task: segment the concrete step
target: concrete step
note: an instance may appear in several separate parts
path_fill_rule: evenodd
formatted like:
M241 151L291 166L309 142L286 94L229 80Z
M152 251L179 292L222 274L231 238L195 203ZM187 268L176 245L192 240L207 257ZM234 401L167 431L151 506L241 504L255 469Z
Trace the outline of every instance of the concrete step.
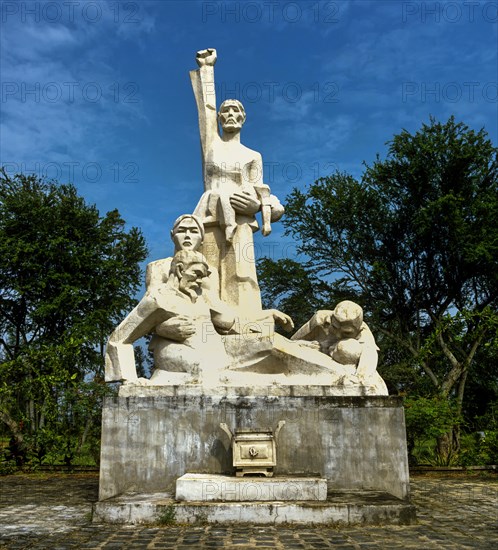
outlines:
M174 500L171 495L165 493L143 494L131 493L98 502L94 506L93 522L125 524L151 523L162 524L243 524L262 525L285 524L316 525L391 524L402 525L416 522L415 507L408 502L396 498L389 494L372 491L345 492L329 493L326 501L282 501L264 502L260 501L230 502L208 502L204 501L188 502Z

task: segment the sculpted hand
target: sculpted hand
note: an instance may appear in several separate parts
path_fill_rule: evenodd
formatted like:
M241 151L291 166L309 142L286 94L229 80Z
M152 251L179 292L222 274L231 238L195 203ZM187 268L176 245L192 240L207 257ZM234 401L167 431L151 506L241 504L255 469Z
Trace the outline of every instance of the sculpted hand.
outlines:
M281 219L285 211L284 207L283 207L278 198L274 195L270 195L271 213L271 222L273 223Z
M330 326L331 322L331 317L333 312L329 310L319 310L314 316L314 321L316 325L320 325L321 326L326 327Z
M261 205L260 201L250 195L246 192L241 193L234 193L230 198L230 203L232 207L237 213L247 215L254 215L260 209Z
M274 321L282 327L286 332L290 332L294 328L294 324L291 317L275 309L271 310Z
M217 54L215 49L209 48L210 49L201 50L197 52L196 57L196 61L199 67L206 65L209 66L214 66L216 62L217 58Z
M156 327L155 332L160 336L164 338L182 342L194 334L196 331L194 326L188 317L180 314L179 316L173 317L162 323Z

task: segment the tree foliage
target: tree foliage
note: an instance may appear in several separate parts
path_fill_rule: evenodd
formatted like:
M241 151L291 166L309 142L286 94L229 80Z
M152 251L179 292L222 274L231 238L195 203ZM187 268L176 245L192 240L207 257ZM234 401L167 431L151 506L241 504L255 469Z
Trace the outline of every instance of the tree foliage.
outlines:
M44 181L35 176L17 175L11 179L3 170L0 174L0 418L19 445L36 442L46 447L47 433L66 427L65 433L70 433L68 419L74 417L81 390L85 384L103 382L104 346L109 333L134 302L132 296L139 288L141 275L139 263L147 254L144 238L138 229L125 230L125 223L116 209L101 217L95 206L88 205L73 186ZM86 416L79 413L81 437L90 430L86 423L98 422L94 406Z
M263 305L268 308L273 308L272 304L279 303L279 308L291 316L297 327L306 322L323 303L327 303L330 297L330 287L327 282L322 280L314 274L309 272L303 265L289 258L284 259L277 263L268 258L261 258L258 267Z
M361 182L346 173L337 173L317 181L304 190L294 189L286 201L285 231L299 243L298 251L307 257L301 268L307 276L325 278L336 296L348 295L359 302L371 316L370 320L385 347L402 352L404 362L419 370L438 396L456 399L459 414L462 407L467 376L479 349L496 341L498 322L498 153L484 130L474 131L452 117L445 124L432 120L413 135L404 129L389 142L387 159L378 159L370 166L366 165ZM262 280L271 285L272 279L264 279L270 263L272 272L284 273L285 265L267 260L263 265ZM284 292L276 300L286 297Z

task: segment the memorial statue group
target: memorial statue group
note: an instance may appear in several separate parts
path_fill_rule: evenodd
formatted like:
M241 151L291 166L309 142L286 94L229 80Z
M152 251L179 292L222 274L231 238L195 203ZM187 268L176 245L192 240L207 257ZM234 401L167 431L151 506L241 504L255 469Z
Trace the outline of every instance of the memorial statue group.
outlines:
M203 167L204 191L193 213L180 216L174 223L171 233L174 249L174 256L153 262L147 266L145 296L115 330L109 339L106 356L106 380L145 385L201 384L206 386L260 384L308 384L370 387L370 394L388 394L384 383L377 373L377 347L373 336L363 319L362 307L350 301L341 302L332 310L319 311L289 339L274 332L275 322L289 332L295 327L289 316L275 309L263 310L255 266L253 233L260 228L255 214L261 213L263 236L270 234L272 224L282 217L285 209L263 181L263 163L260 153L245 147L240 141L240 132L246 118L244 107L238 100L225 100L217 111L213 69L217 58L215 49L198 51L196 59L199 68L190 74L198 111ZM133 343L147 334L153 334L149 344L154 356L154 370L150 379L137 378Z

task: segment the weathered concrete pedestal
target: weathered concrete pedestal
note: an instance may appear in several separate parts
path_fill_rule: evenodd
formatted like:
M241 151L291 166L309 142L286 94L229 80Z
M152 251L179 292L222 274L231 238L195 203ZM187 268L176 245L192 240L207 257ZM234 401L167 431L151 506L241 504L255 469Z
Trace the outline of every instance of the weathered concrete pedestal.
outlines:
M278 388L250 388L251 396L244 396L245 388L220 388L216 394L206 395L202 387L133 388L133 395L107 399L104 404L100 480L100 499L95 508L96 521L129 522L153 521L166 508L174 509L175 521L190 522L194 521L268 523L287 521L306 523L408 522L415 518L414 507L409 504L409 480L402 398L381 396L361 397L341 397L326 395L327 388L289 386L277 396ZM232 428L273 428L280 420L286 420L278 441L275 477L323 478L327 480L328 497L325 501L296 501L272 500L246 498L238 502L213 502L203 498L190 502L174 500L178 479L188 473L234 476L228 439L219 426L222 421Z

